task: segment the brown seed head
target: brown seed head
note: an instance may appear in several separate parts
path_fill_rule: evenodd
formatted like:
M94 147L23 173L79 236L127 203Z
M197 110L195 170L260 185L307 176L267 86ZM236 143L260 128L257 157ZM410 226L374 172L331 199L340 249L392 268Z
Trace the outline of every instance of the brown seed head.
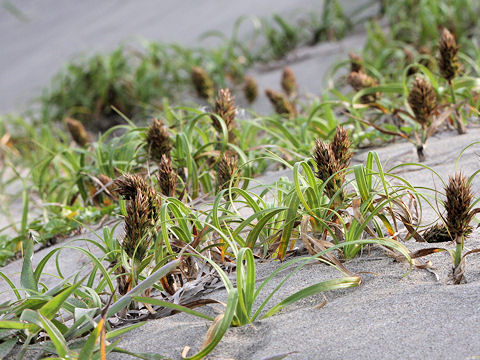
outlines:
M444 224L438 225L440 224L435 224L424 231L422 235L425 241L429 243L446 242L452 241L452 239L447 229Z
M314 152L313 156L317 167L316 175L320 180L325 181L330 177L337 172L337 168L338 166L337 161L333 152L330 145L326 143L319 139L317 139L315 145Z
M459 50L454 37L447 28L443 28L439 44L439 55L438 64L441 75L449 82L451 82L458 72L460 67L457 56L458 50Z
M228 132L230 143L235 138L234 129L236 128L235 117L236 113L235 104L235 99L231 94L229 89L220 89L217 98L215 102L215 114L223 119L226 125ZM211 117L213 126L217 131L218 133L222 133L222 129L221 124L217 117L212 115Z
M356 91L360 91L360 90L378 85L377 81L368 75L363 72L351 72L347 78L347 83ZM362 96L360 100L364 104L372 103L376 100L379 94L374 93L372 94L367 94Z
M445 207L447 214L446 221L446 225L449 231L459 244L463 235L466 235L472 230L469 224L471 220L470 207L473 196L471 191L471 187L466 178L462 173L456 173L454 177L449 177L449 182L445 189L446 194Z
M415 116L416 121L425 129L431 124L431 118L435 111L437 105L436 100L436 95L434 90L430 83L426 80L418 76L414 81L412 89L409 94L408 98L408 102Z
M281 82L282 89L283 89L286 94L290 97L294 97L296 95L298 87L295 76L294 76L293 72L289 67L285 67L283 71Z
M351 72L364 72L363 63L363 62L362 58L358 55L352 52L351 51L348 55L350 59L350 66Z
M344 169L348 167L350 163L350 159L352 158L353 154L350 149L351 143L347 132L342 126L338 125L336 131L334 138L331 143L330 146L338 165L338 170Z
M138 192L143 192L144 194L147 190L149 185L146 182L141 176L134 174L126 174L114 180L113 185L116 192L127 200L133 200Z
M78 145L82 147L86 146L90 142L90 138L88 133L85 128L81 122L72 118L66 118L65 123L66 121L67 128L73 139Z
M150 238L149 233L152 226L151 220L149 217L149 198L140 192L138 192L135 198L127 203L127 215L125 218L125 236L122 245L125 251L130 258L134 258L136 261L141 262L145 256L147 250L150 242Z
M174 170L173 171L171 160L164 155L163 155L159 165L158 173L157 177L158 181L162 194L166 196L174 197L177 184L177 176Z
M138 175L127 174L113 181L117 192L127 200L127 215L125 218L125 236L122 244L128 256L139 262L143 260L151 240L151 232L158 220L160 211L160 201L154 188Z
M222 190L227 189L231 186L234 187L238 186L239 181L238 169L238 162L236 156L226 153L225 153L222 158L218 164L217 171L217 185L218 191Z
M146 140L149 152L151 159L157 162L161 160L162 156L164 154L168 157L170 156L170 152L172 148L171 142L167 127L163 125L162 121L158 119L154 119L152 123L148 129L146 136Z
M296 111L293 105L287 98L283 93L270 89L266 89L265 93L269 99L276 113L286 116L290 118L296 116Z
M359 91L365 88L371 87L377 85L377 83L373 78L366 74L362 72L351 72L347 78L348 83L354 90Z
M256 99L258 95L258 85L256 81L253 77L249 76L245 76L244 81L244 89L243 87L245 97L250 104L254 102Z
M195 65L192 69L191 76L192 82L197 93L199 97L209 100L213 98L214 94L214 87L213 82L204 69Z
M113 188L117 193L125 198L125 200L133 200L141 193L148 199L150 212L148 216L154 222L159 212L160 202L156 190L149 184L140 176L136 174L126 174L114 180L113 184Z

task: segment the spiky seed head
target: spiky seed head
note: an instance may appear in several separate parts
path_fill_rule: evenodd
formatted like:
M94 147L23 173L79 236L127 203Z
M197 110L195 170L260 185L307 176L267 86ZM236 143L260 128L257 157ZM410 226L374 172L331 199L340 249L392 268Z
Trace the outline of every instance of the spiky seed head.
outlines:
M362 72L351 72L347 78L347 83L356 91L360 91L360 90L378 85L377 81L370 76ZM367 94L362 96L360 100L363 104L371 103L375 101L380 94L372 93L374 94Z
M359 91L365 88L366 88L378 85L378 83L370 76L362 72L351 72L347 78L348 83L354 90Z
M159 164L159 169L157 177L160 188L162 194L169 197L173 197L175 195L175 191L177 186L177 176L172 166L171 160L164 155L162 155L162 158Z
M151 220L149 217L150 209L148 196L139 191L133 200L129 201L126 206L127 214L125 218L125 236L122 245L125 251L130 258L134 259L138 262L141 262L144 258L150 242L149 231L152 225Z
M163 125L162 121L159 119L154 119L152 123L149 127L146 136L146 141L148 149L151 159L157 162L161 160L162 156L164 154L169 158L172 147L170 138L167 127Z
M296 111L293 105L287 98L283 93L267 88L265 92L274 109L276 113L286 116L290 118L296 116Z
M154 188L138 175L133 175L127 174L115 180L114 183L117 192L127 200L127 214L125 218L125 236L122 244L128 256L138 262L142 261L145 255L151 240L151 232L158 220L160 211L160 201Z
M425 241L429 243L447 242L452 241L452 239L445 225L441 224L435 224L424 231L422 235Z
M134 199L137 193L141 192L145 193L147 190L149 185L146 182L142 177L136 174L126 174L114 180L113 185L114 185L114 189L119 195L123 196L126 200L130 200Z
M222 118L226 125L228 132L230 143L235 138L234 129L236 128L235 117L236 113L235 104L235 100L231 93L229 89L220 89L217 98L215 102L215 114ZM217 117L212 115L211 117L213 126L218 133L222 133L222 129L221 124Z
M463 235L467 235L472 230L469 224L471 220L470 207L473 196L471 191L471 187L463 173L456 173L453 177L449 177L449 181L445 189L446 196L445 207L447 213L446 220L446 225L449 231L459 244Z
M68 130L73 139L79 146L83 147L87 145L90 141L90 137L83 124L79 121L75 119L71 118L66 118L65 121Z
M256 81L253 77L247 75L244 79L244 86L243 88L245 97L250 104L254 102L256 99L258 95L258 85Z
M336 131L334 138L331 143L330 146L337 162L338 170L344 169L348 167L353 154L351 151L351 143L347 132L344 127L338 125Z
M238 161L236 156L228 153L225 153L222 158L218 164L217 169L217 185L218 191L230 188L230 185L235 188L238 184Z
M345 173L343 170L349 166L350 160L353 155L350 149L351 144L346 130L342 127L338 126L334 138L330 144L328 144L319 139L316 140L313 156L317 168L316 177L324 182L328 181L325 186L325 190L328 196L332 199L337 193L339 196L335 197L334 204L339 205L343 201L344 193L341 189L342 185L345 181Z
M408 102L415 116L416 121L425 129L431 124L431 118L435 111L437 105L436 100L436 95L434 90L430 83L425 79L420 77L416 77L412 89L409 94L408 98Z
M204 69L198 66L194 66L191 72L191 76L192 82L197 93L199 97L209 100L213 98L214 94L214 87L213 82Z
M460 67L457 56L458 50L459 50L454 37L448 29L444 28L442 31L441 36L439 43L439 57L438 64L441 75L449 82L451 82L458 72Z
M287 96L292 97L296 95L298 87L295 76L293 72L289 67L285 67L283 71L281 82L281 84L282 88L287 95Z
M156 222L159 213L159 209L161 204L156 191L151 184L147 183L142 177L136 174L126 174L114 180L113 185L114 185L114 189L117 193L125 198L125 200L132 201L141 193L148 199L149 209L148 217L152 220L152 223Z
M319 139L317 139L315 145L314 152L313 156L317 167L316 175L320 180L325 181L337 171L337 161L333 152L330 145L326 143Z
M350 62L350 66L351 72L364 72L363 61L361 57L359 55L352 52L349 52L348 57L349 55Z

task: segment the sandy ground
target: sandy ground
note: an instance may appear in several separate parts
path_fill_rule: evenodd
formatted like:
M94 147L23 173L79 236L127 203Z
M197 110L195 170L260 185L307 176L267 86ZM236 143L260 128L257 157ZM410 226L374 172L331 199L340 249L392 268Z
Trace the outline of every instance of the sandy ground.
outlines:
M91 0L80 1L68 0L63 1L45 0L40 2L31 0L9 1L21 11L25 20L14 16L4 8L0 6L0 42L2 49L0 60L0 113L20 110L29 100L39 95L44 86L48 84L52 76L59 71L66 61L75 59L83 54L113 49L121 43L138 44L141 39L157 40L165 42L194 46L212 45L198 41L200 35L211 30L219 30L228 35L232 32L235 21L241 16L268 16L274 13L290 17L307 13L312 10L320 12L323 0L266 0L260 1L252 0L236 1L227 3L221 0L161 0L140 0L129 2L114 0L95 1ZM340 0L348 9L350 4L358 4L367 0ZM245 24L243 31L248 32L252 29L250 25Z

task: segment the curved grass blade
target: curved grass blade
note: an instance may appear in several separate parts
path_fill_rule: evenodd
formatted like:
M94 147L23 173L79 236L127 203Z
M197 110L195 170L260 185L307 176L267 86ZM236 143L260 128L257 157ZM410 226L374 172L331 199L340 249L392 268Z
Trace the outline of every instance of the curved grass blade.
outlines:
M29 295L33 295L38 293L38 285L36 279L34 275L32 262L33 254L33 239L31 234L26 238L25 243L24 259L23 261L21 275L21 283L22 287L26 290Z
M202 348L198 353L190 357L183 358L186 360L198 360L202 359L212 351L217 345L221 340L223 336L230 326L234 317L237 305L238 299L238 293L237 289L233 289L228 292L227 304L226 307L225 312L220 320L213 325L214 327L210 333L212 334L211 338L207 339L207 345Z
M357 276L355 277L345 277L324 281L313 285L303 289L291 295L277 304L268 311L262 318L263 319L272 316L283 308L297 301L309 296L314 295L318 293L331 290L349 288L358 286L361 282L361 278Z

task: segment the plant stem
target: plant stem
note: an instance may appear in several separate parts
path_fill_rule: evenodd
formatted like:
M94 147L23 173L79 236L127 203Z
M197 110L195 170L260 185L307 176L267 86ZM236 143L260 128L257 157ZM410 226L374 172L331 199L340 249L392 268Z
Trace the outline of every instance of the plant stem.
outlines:
M421 162L425 161L426 158L424 150L424 146L425 145L422 144L418 145L416 149L417 149L417 153L419 161Z
M456 269L459 265L461 261L463 248L463 235L460 243L457 242L454 257L454 266Z
M457 130L457 131L459 135L467 133L465 125L460 117L460 115L456 109L455 112L455 117L454 117ZM456 98L452 82L450 80L449 82L449 86L453 105L455 106L456 104Z

